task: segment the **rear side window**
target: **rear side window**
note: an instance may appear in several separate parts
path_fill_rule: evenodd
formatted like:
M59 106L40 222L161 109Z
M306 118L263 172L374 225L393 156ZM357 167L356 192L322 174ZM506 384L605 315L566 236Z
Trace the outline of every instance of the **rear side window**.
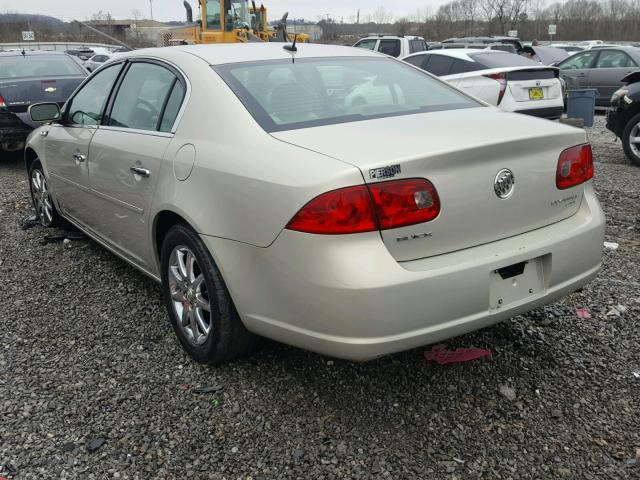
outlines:
M541 66L538 62L532 60L516 54L504 52L495 51L491 53L487 52L481 53L469 53L468 56L481 65L487 68L518 67L516 66Z
M415 55L404 59L404 61L418 67L422 67L423 64L427 56L427 55L423 54L421 55Z
M422 51L426 51L428 49L425 41L420 39L409 40L410 53L414 53Z
M424 68L428 72L436 76L441 76L448 75L452 67L454 62L454 58L443 55L432 54L428 56L428 60Z
M401 47L400 40L381 40L378 49L379 52L393 57L398 57L401 52Z
M447 85L403 63L382 57L323 57L297 59L294 64L289 60L279 60L225 64L212 67L227 83L254 118L266 131L271 132L397 116L456 109L477 107L481 105Z
M170 132L175 122L184 98L185 93L185 89L181 82L175 81L174 85L167 101L166 105L160 126L159 131L164 132Z
M355 47L360 48L371 50L374 50L377 40L375 39L367 39L363 40L359 41L361 42L356 43Z
M117 78L122 66L120 63L116 65L109 66L93 76L72 99L69 105L66 117L66 121L74 125L85 126L97 125L101 123L104 109L109 95Z
M461 59L455 59L452 67L449 74L454 74L470 72L480 70L484 68L475 62L473 62Z
M137 62L132 64L120 86L113 105L109 120L107 125L142 130L156 130L158 125L165 102L174 85L175 75L168 69L154 64Z
M625 52L617 51L601 51L601 52L596 63L595 68L619 68L638 67L635 63Z

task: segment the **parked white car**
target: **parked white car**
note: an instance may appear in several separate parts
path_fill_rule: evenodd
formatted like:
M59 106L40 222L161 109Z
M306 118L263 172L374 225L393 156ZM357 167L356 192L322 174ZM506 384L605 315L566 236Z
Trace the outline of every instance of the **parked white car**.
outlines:
M417 52L428 50L428 46L424 38L417 36L370 36L362 39L352 46L357 48L361 48L378 52L397 58L401 58Z
M403 62L361 49L300 43L293 53L278 43L236 45L193 45L129 52L99 69L67 101L61 113L57 103L31 104L29 111L33 121L50 121L30 135L25 154L33 203L44 226L66 220L161 284L169 318L182 345L198 362L219 362L248 353L259 335L340 358L363 360L439 341L498 322L551 302L583 286L597 275L601 264L604 218L594 191L592 151L583 130L530 117L502 112ZM358 106L347 102L348 91L368 83L392 93L385 100L366 94Z
M114 57L114 55L110 54L101 53L93 56L84 62L83 65L89 72L92 72Z
M510 53L492 50L454 49L424 52L408 56L403 60L447 81L464 91L490 104L507 111L526 114L549 119L559 119L564 109L562 85L557 68L545 66L522 56Z

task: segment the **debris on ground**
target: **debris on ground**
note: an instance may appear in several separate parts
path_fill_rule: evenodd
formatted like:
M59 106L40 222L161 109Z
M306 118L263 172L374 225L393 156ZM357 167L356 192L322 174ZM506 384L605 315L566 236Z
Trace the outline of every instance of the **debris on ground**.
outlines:
M218 385L213 385L215 386L198 387L194 388L193 392L197 394L205 394L214 393L218 392L223 389L223 387Z
M103 437L98 437L94 439L87 445L87 451L91 453L96 451L102 447L106 442L106 439Z
M459 348L455 350L448 350L444 348L435 348L424 352L424 358L428 361L433 361L441 365L467 362L483 358L491 358L492 352L488 350L480 348Z
M619 248L619 244L614 242L604 242L604 247L607 249L612 250L616 250Z
M499 389L500 394L510 401L513 401L517 398L516 393L514 389L506 385L502 385Z
M640 379L640 371L633 371L632 374L633 374L635 378Z
M39 224L38 218L36 214L32 214L22 219L21 224L21 229L23 230L27 230L36 226Z
M49 234L44 236L41 242L42 245L53 243L61 242L65 243L66 239L67 243L73 240L85 240L86 236L82 233L78 231L67 231L62 233L56 234Z
M576 314L578 318L583 319L588 319L592 318L590 309L586 308L577 308L576 310Z
M628 307L619 304L611 308L606 314L607 317L611 316L615 316L618 317L625 313L628 309Z

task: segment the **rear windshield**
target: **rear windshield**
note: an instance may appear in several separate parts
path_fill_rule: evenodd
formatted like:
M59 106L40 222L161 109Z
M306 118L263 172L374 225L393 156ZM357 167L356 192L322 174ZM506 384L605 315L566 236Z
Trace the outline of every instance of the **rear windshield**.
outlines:
M386 117L481 106L478 102L447 85L406 64L387 58L338 57L289 60L282 60L228 64L213 67L233 90L259 124L268 132L288 130Z
M67 56L62 55L32 55L0 56L0 79L37 77L51 77L84 75L83 69L74 60Z
M467 55L475 61L488 68L514 67L521 66L540 66L540 64L532 60L516 54L496 51L493 53L470 53Z

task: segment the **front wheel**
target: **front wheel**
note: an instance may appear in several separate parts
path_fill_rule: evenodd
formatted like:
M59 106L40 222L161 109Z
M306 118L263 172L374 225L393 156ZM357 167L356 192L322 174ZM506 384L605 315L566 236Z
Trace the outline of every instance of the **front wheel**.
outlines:
M56 209L51 196L47 179L44 173L44 170L39 159L36 159L31 165L29 170L30 188L31 196L38 220L43 227L56 227L63 226L64 222Z
M627 123L622 134L622 141L624 150L626 155L633 164L640 166L640 113L630 119Z
M190 228L184 225L176 225L169 230L163 243L161 254L162 282L163 294L173 328L186 351L199 363L218 363L248 354L256 344L257 337L245 329L239 317L224 281L209 252L197 234Z

